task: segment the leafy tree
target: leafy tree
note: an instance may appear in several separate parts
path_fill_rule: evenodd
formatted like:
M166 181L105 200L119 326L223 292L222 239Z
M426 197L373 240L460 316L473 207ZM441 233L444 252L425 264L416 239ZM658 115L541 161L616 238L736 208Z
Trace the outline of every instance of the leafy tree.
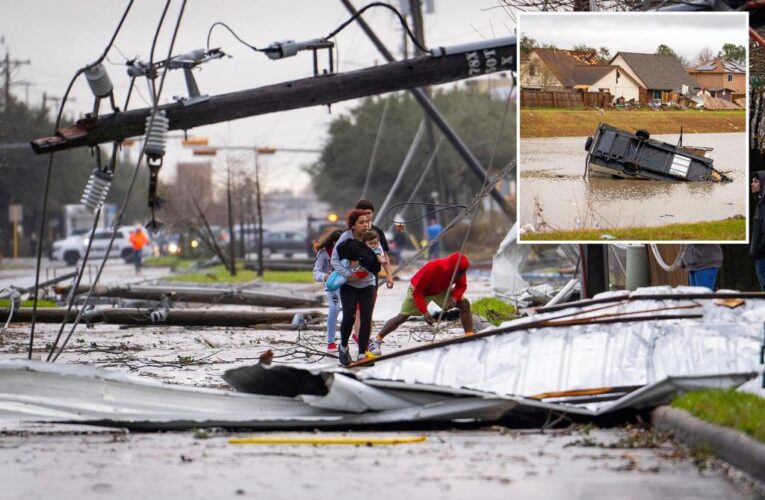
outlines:
M729 61L743 63L746 57L746 51L744 45L737 45L730 43L725 43L722 48L722 50L718 53L718 57Z
M361 195L367 173L371 154L383 110L388 101L386 121L383 125L372 173L372 192L366 194L377 207L381 204L390 190L423 116L422 110L408 93L397 93L384 96L364 99L347 114L338 117L330 124L328 141L318 161L306 169L312 177L314 188L319 198L329 203L334 209L342 211L352 206ZM513 106L476 90L453 89L434 93L433 99L436 106L482 164L495 172L514 157L515 139L515 114ZM443 184L445 192L438 199L450 203L465 203L480 189L481 184L445 139L438 155L440 176L432 169L413 201L432 202L431 192L438 192ZM427 139L423 139L414 156L406 178L394 195L392 204L406 201L417 183L431 153ZM441 135L436 127L436 138Z
M21 255L31 254L27 239L32 232L38 233L49 155L35 155L30 148L0 149L0 216L0 255L10 255L12 242L12 225L7 221L8 204L21 204L23 210ZM78 203L88 177L96 164L89 150L82 148L55 154L51 178L46 220L45 245L50 244L50 236L59 237L63 231L63 205ZM31 109L12 96L0 112L0 143L28 143L33 139L51 134L55 124L49 119L49 109ZM143 207L146 203L145 196L148 189L148 174L144 168L144 175L140 176L133 191L126 222L147 212ZM127 188L132 171L132 165L123 165L118 161L115 178L106 203L120 203ZM111 147L103 149L102 158L107 162ZM63 126L71 122L72 118L62 120Z
M525 53L529 52L538 46L536 40L525 35L522 35L521 38L520 48L521 52Z
M671 48L665 44L660 44L657 48L655 53L658 55L668 56L672 56L676 58L684 67L688 67L691 65L689 61L683 57L679 55Z
M671 56L678 57L674 50L665 44L660 44L657 48L655 53L658 55Z
M597 50L593 47L587 45L583 43L581 43L576 45L570 50L573 52L589 54L593 54L597 52Z
M574 53L583 55L590 58L596 58L602 63L608 61L610 57L610 51L607 47L603 46L598 48L593 47L583 43L581 43L574 46L570 51Z

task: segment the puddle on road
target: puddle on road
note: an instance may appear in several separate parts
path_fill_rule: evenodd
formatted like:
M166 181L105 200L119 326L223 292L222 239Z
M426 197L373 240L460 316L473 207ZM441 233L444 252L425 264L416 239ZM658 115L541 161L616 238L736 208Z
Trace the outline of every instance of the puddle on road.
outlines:
M730 183L720 184L714 183L664 182L593 177L587 183L583 178L586 156L584 145L587 137L539 138L525 139L521 142L520 181L520 220L522 224L537 224L541 222L535 215L535 205L539 203L544 221L554 229L575 229L582 226L606 228L612 227L649 226L725 219L737 215L746 215L748 179L746 175L746 135L742 133L720 134L684 134L684 145L714 147L707 155L714 160L715 168L726 173L735 180ZM654 135L659 140L675 144L680 135Z

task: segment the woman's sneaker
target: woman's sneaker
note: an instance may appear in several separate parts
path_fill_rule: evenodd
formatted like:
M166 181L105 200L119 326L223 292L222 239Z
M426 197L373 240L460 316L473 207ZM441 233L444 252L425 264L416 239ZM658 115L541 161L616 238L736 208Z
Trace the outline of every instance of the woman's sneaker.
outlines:
M344 366L349 366L353 361L350 354L348 346L338 345L338 355L340 364Z
M382 355L381 346L382 341L376 338L373 338L369 343L368 352L374 355L375 356L380 356Z
M332 343L328 343L327 348L327 353L330 354L336 354L338 350L338 347L336 343L334 342L330 342Z

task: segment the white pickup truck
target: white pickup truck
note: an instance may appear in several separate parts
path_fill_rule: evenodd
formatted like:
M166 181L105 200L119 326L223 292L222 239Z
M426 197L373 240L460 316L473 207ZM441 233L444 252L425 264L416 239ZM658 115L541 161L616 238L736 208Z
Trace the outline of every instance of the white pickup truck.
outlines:
M74 266L84 255L87 247L90 230L80 230L65 238L54 242L50 256L51 260L63 260L67 265ZM121 258L127 263L132 262L133 250L128 238L129 228L122 228L117 231L109 258ZM113 232L108 229L100 229L95 232L89 258L90 263L95 259L103 259Z

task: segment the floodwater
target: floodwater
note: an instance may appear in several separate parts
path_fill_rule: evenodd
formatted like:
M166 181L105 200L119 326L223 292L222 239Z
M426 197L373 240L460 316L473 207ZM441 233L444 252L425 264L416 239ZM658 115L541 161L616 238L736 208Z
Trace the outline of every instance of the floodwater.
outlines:
M542 223L556 230L587 228L607 229L617 227L654 226L726 219L738 215L747 216L748 180L746 174L746 133L717 133L712 134L684 134L683 143L687 146L706 146L715 148L706 155L714 160L714 167L734 178L731 183L687 182L669 182L591 177L588 182L583 179L586 156L585 146L586 137L562 137L525 139L521 141L520 184L520 222L538 227ZM674 144L680 139L678 134L651 136L656 139Z

